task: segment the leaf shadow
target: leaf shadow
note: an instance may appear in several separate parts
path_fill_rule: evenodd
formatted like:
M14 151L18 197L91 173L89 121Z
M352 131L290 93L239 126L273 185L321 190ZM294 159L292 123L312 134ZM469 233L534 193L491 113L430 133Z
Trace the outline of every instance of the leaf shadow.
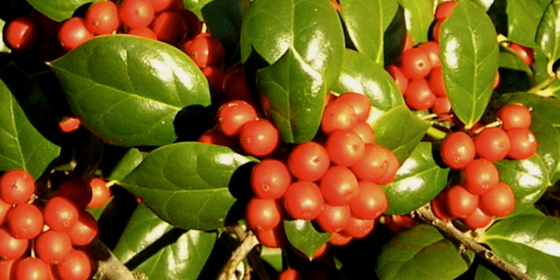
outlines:
M125 265L129 270L133 270L146 261L151 257L166 247L174 244L187 230L176 228L174 228L164 234L156 241L145 248L129 260Z
M232 224L236 224L240 220L244 218L245 207L247 203L253 196L250 186L250 178L251 172L256 162L248 162L238 167L231 177L228 187L230 192L235 199L236 197L236 201L227 213L225 221L226 225Z
M199 136L214 125L214 110L209 106L205 107L201 105L191 105L184 108L177 113L173 122L175 133L177 136L177 142L188 141L196 141Z

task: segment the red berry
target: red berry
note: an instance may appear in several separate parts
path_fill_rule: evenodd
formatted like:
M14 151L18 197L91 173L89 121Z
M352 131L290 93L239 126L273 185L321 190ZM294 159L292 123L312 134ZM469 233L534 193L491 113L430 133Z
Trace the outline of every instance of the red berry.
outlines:
M27 251L28 243L28 239L18 239L11 235L5 228L0 228L0 260L14 260L20 258Z
M449 221L454 219L453 215L450 214L447 208L447 205L449 188L446 188L440 192L430 203L432 212L439 219L445 221Z
M158 14L154 19L151 26L158 40L169 44L174 45L182 41L185 36L187 32L188 27L182 16L178 13L173 11L165 11Z
M289 216L295 219L312 220L316 218L318 214L322 211L324 203L323 197L320 188L315 183L303 181L298 181L290 185L284 195L284 207Z
M427 76L431 69L432 68L431 61L428 55L424 50L417 48L413 48L403 52L399 62L400 68L404 75L409 78L413 80L422 79Z
M431 36L432 40L439 43L440 37L441 26L443 25L444 21L445 20L435 20L432 25L431 34Z
M499 181L499 174L497 169L494 164L490 161L482 158L474 160L465 167L462 171L463 183L465 188L470 192L476 195L482 195L486 194L492 190L496 186Z
M351 130L357 134L361 138L365 145L366 144L373 144L375 141L375 136L372 127L365 121L359 121L359 122L355 124L353 128Z
M332 133L337 130L351 129L358 121L356 113L352 106L350 104L341 102L332 102L327 105L323 114L321 121L321 130L324 134L328 135Z
M336 206L341 205L347 205L349 201L357 195L359 190L358 186L358 182L352 171L346 167L342 166L334 166L327 170L321 180L320 185L321 192L324 198L326 203Z
M78 220L72 228L67 231L67 233L73 245L84 246L90 244L97 235L98 231L98 226L97 222L93 216L88 212L84 210L80 211Z
M433 105L431 109L433 113L437 114L439 119L442 120L450 120L452 111L452 106L450 101L449 98L445 97L440 97L436 98Z
M508 155L509 158L517 160L527 159L531 157L535 153L538 146L537 140L533 133L529 129L525 128L515 128L508 131L507 132L510 142L510 147Z
M380 146L373 144L365 144L364 153L363 157L354 164L351 168L352 172L360 179L363 180L376 181L386 174L389 167L388 156L385 150Z
M389 73L395 82L401 93L402 95L406 92L408 85L408 79L397 66L393 65L390 66L385 69L389 72Z
M35 183L33 178L27 171L17 169L5 172L0 179L0 198L5 202L9 204L16 204L25 203L31 198L35 191Z
M412 35L410 33L406 33L404 46L403 47L403 52L407 50L412 49L414 47L414 43Z
M81 121L79 118L73 117L65 117L64 119L59 122L59 126L60 130L64 133L71 133L77 130L81 125Z
M284 270L279 274L278 279L279 280L303 280L301 273L295 269L291 268Z
M498 111L497 115L498 119L500 119L502 123L502 128L507 131L508 131L514 128L527 128L527 129L531 126L532 120L531 113L528 108L520 104L509 104L504 106Z
M344 103L350 105L354 110L356 114L357 121L366 121L370 113L371 109L371 104L368 97L362 94L352 92L348 92L339 96L337 100L338 103Z
M7 215L8 211L12 208L12 204L7 203L0 199L0 226L2 226L3 225Z
M350 236L354 238L362 238L366 236L374 229L375 221L371 219L361 219L351 216L353 217L350 217L348 222L344 229L343 229L342 233Z
M7 226L13 236L19 239L31 239L35 237L42 232L43 228L43 216L41 210L36 206L32 204L20 204L15 207L10 209L8 212L6 220L7 220Z
M359 181L359 190L358 195L354 196L349 202L350 209L354 217L361 219L367 219L372 220L376 219L386 211L388 206L388 202L386 196L384 192L380 186L372 182L368 181Z
M35 45L38 40L39 34L39 29L33 19L29 16L21 16L14 19L7 23L3 33L4 41L8 47L14 50L21 51L32 49Z
M370 180L373 182L380 185L384 185L389 183L393 181L397 174L397 172L400 166L400 164L397 157L396 156L392 151L385 147L380 146L385 152L387 159L387 172L382 176L378 178Z
M22 259L15 262L12 275L14 280L49 280L49 267L45 262L38 258L31 257L27 257Z
M71 202L67 199L62 197L53 197L46 203L43 210L44 220L47 225L52 229L58 231L66 231L72 228L77 222L79 213L77 207Z
M407 90L404 95L406 103L408 107L414 110L426 110L430 109L433 105L436 99L436 95L432 91L426 80L422 78L410 81Z
M360 136L351 130L337 130L332 133L326 140L325 148L331 161L336 164L349 167L357 163L364 155L365 145Z
M276 200L266 199L252 198L248 203L246 207L245 216L248 227L252 230L256 232L269 230L279 225L283 217L282 212L282 208Z
M268 230L254 231L254 233L259 242L263 245L270 248L278 248L285 247L288 243L287 237L282 222L279 225L273 228Z
M491 161L499 161L506 157L510 150L510 142L509 138L507 134L502 128L496 127L492 127L490 128L486 128L476 135L474 139L475 149L477 156L484 158Z
M288 157L288 166L291 173L297 178L304 181L316 181L322 177L330 166L330 161L326 148L315 142L306 142L296 146L290 153Z
M478 208L472 213L461 220L465 223L469 228L474 229L482 228L488 226L492 221L494 216L488 215Z
M111 1L100 1L92 4L88 9L85 16L85 25L88 30L94 34L98 35L101 34L110 34L116 31L120 24L118 9L117 5Z
M0 260L0 280L13 280L12 276L11 278L11 273L12 267L14 267L15 260Z
M271 154L277 147L279 143L279 133L275 126L267 120L263 119L257 119L246 123L241 129L239 135L239 142L241 147L247 154L259 157L263 157Z
M155 14L154 9L150 0L124 0L121 4L119 14L122 21L125 26L132 29L139 28L147 27L151 23L154 18Z
M451 13L454 9L456 5L459 2L455 1L449 1L441 3L437 6L436 11L434 16L436 20L443 20L447 18Z
M56 269L61 280L88 280L92 272L91 261L88 255L80 250L74 250L68 254L64 261L57 265Z
M147 27L143 27L139 28L135 28L129 29L125 32L128 34L137 36L153 40L157 40L157 36L153 31L153 30Z
M350 209L348 205L336 206L325 204L323 209L315 219L318 225L323 231L332 233L333 232L337 232L343 230L349 222L351 215Z
M447 93L444 82L444 78L441 66L437 66L432 69L429 75L428 80L429 87L436 96L437 97L447 97Z
M52 230L48 230L39 235L36 239L34 249L36 254L44 261L49 264L57 264L64 260L72 250L72 244L71 240L69 236L66 232L61 232Z
M233 100L237 99L240 100L244 100L251 103L254 103L254 99L248 85L243 69L240 67L234 67L226 73L223 79L222 86L222 91L226 100ZM263 108L267 108L264 105Z
M155 12L157 13L163 11L172 7L174 1L172 0L150 0L150 1L152 4L154 11Z
M89 40L93 38L94 34L89 31L86 27L83 19L78 17L73 17L63 23L60 29L58 34L58 38L64 50L69 51L75 48Z
M194 38L183 43L182 48L185 53L201 68L209 66L222 66L224 62L225 50L221 42L217 39L211 35L207 33L201 33Z
M514 210L515 206L515 196L510 186L503 182L499 182L495 188L490 192L480 197L480 203L479 207L484 213L498 217L503 217L510 213Z
M530 66L533 64L534 58L533 50L531 48L523 46L519 44L512 42L509 47L517 56L521 58L526 65Z
M203 133L197 140L198 141L204 143L218 145L220 145L228 147L233 147L234 142L233 142L232 138L229 137L222 133L219 129L215 128L212 128Z
M211 90L215 93L219 95L223 95L223 87L222 89L223 81L224 79L226 74L224 70L220 67L212 66L209 66L202 68L202 71L209 83Z
M287 167L283 162L275 159L266 159L254 165L251 175L251 187L256 197L264 199L277 199L283 196L291 181L291 177Z
M471 193L461 185L456 185L449 188L447 195L447 202L446 207L450 215L456 218L463 218L471 214L475 211L478 206L479 202L479 196Z
M247 102L239 100L234 100L224 104L218 109L217 116L218 129L228 136L237 136L239 133L243 125L250 121L257 119L257 114L255 108Z
M84 208L92 201L93 197L93 190L92 186L85 181L78 178L68 178L61 182L58 189L58 194L57 196L65 198L80 208Z
M441 66L440 55L440 48L438 43L433 41L427 41L416 46L425 52L426 52L431 62L432 68L439 67Z
M111 189L108 187L106 182L102 179L97 177L90 180L89 185L91 189L92 196L90 202L85 207L92 209L99 208L107 204L111 197Z
M336 232L332 233L331 237L328 242L330 244L336 246L342 246L347 245L351 240L352 242L353 237L342 232Z
M459 169L464 167L468 164L474 159L475 153L475 146L473 141L469 135L464 132L455 132L450 134L445 138L441 144L440 149L440 153L445 164L450 167L454 169Z

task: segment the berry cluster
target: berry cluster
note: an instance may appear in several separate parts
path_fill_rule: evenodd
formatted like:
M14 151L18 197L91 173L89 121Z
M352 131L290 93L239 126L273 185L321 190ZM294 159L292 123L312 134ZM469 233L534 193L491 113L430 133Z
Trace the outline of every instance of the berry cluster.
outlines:
M320 127L321 133L312 141L299 144L291 149L284 160L268 158L255 165L251 174L251 186L254 196L247 204L245 216L248 227L253 231L261 243L270 247L282 247L287 243L282 222L285 218L311 221L322 231L332 233L330 244L337 245L344 245L352 239L366 236L374 227L375 220L386 211L388 204L385 194L380 185L390 183L396 175L399 163L395 155L388 149L375 144L373 131L366 121L369 115L371 107L369 100L366 96L355 93L345 93L337 97L330 94L324 111Z
M468 226L474 229L484 227L491 223L494 217L502 217L510 213L515 208L515 197L511 188L505 183L500 181L499 173L494 162L507 158L514 160L522 160L531 157L537 149L537 142L535 136L529 129L532 121L530 112L525 106L518 104L509 104L501 108L497 114L499 126L489 126L471 130L473 137L463 130L449 134L443 141L440 148L440 154L446 165L461 172L461 182L442 191L431 203L435 215L442 220L450 220L459 218Z
M0 279L5 280L41 279L72 280L88 279L93 271L90 257L78 247L88 245L97 235L97 223L95 219L85 208L95 208L103 206L110 198L110 190L104 181L98 178L92 179L89 184L81 180L70 179L61 183L57 195L45 201L37 198L35 194L36 188L34 180L30 174L22 170L12 170L3 174L0 180Z

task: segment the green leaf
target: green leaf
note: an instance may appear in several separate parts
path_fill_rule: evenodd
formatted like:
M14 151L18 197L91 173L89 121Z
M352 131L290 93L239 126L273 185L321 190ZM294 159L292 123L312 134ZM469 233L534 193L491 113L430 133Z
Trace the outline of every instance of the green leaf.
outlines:
M500 51L500 55L499 59L500 63L499 68L509 69L523 72L530 76L534 75L533 74L531 68L523 62L523 60L518 56L512 52L504 49L505 50Z
M241 36L241 56L243 64L247 64L249 57L260 57L266 65L262 65L258 68L273 64L285 57L290 50L306 67L314 70L321 75L326 88L330 88L338 77L342 63L342 58L344 47L344 35L341 23L336 12L328 1L320 0L261 0L253 2L244 17ZM300 79L309 78L305 76Z
M197 15L201 20L203 19L201 10L204 6L213 1L214 0L182 0L185 6L185 8L191 11Z
M380 65L384 64L384 55L383 51L384 41L384 31L391 19L387 16L394 13L398 7L398 3L395 1L371 0L342 0L340 4L342 12L341 14L350 37L354 45L359 52L367 56Z
M36 0L27 0L28 3L41 13L54 20L59 22L63 21L72 17L77 9L82 6L89 3L94 2L101 1L99 0Z
M537 155L525 160L503 160L495 163L500 175L500 180L511 187L516 197L516 207L515 211L520 211L531 206L540 198L550 184L546 165L538 155Z
M492 269L487 267L486 265L481 263L477 266L475 274L474 280L508 280L512 278L506 273L502 271L498 271L498 269L493 267L492 268ZM497 275L499 272L500 276Z
M375 265L375 271L380 280L399 279L415 280L432 279L454 279L466 271L472 262L475 254L469 253L465 255L460 253L460 249L455 246L451 241L446 238L435 228L426 224L421 224L411 229L401 232L386 243L381 252Z
M4 40L1 40L0 43L0 55L2 55L4 53L11 53L11 49L7 46L5 45ZM0 19L0 36L4 37L3 36L3 31L6 23L4 20Z
M472 2L478 5L486 11L491 7L494 2L494 0L469 0Z
M313 225L310 221L300 220L285 220L284 225L285 231L289 242L294 248L305 254L311 261L315 253L320 247L327 243L332 234L324 232L320 232L315 229Z
M197 279L211 253L217 238L216 233L193 230L185 231L171 226L160 219L142 203L135 210L117 244L113 252L128 268L137 273L143 273L151 279Z
M53 70L62 85L72 110L87 128L109 143L121 146L159 146L172 143L177 139L174 122L177 113L187 106L196 105L206 106L210 104L210 93L207 80L198 67L185 53L174 47L167 44L134 36L122 35L112 35L110 36L99 36L87 42L51 64Z
M323 112L325 99L327 92L321 74L313 69L303 61L301 56L289 49L282 58L272 65L266 68L259 70L257 77L258 86L262 96L268 101L269 107L265 110L278 129L283 141L287 143L299 143L312 140L315 136L319 128Z
M421 142L404 162L397 172L397 175L394 180L383 188L387 196L389 203L389 207L385 214L407 214L421 206L431 201L447 184L447 179L449 172L449 168L443 168L436 163L433 154L432 145L427 142Z
M434 17L433 13L434 9L434 2L431 0L398 0L405 9L405 13L407 28L413 39L414 45L420 44L420 43L428 41L428 35L430 34L430 30Z
M485 12L477 5L468 1L459 1L454 10L442 26L440 33L440 43L442 67L444 75L444 80L453 110L457 117L469 128L481 118L492 95L492 86L498 70L499 56L497 39L493 23Z
M560 131L555 128L548 120L540 115L538 111L532 111L532 118L533 121L530 129L536 136L538 145L537 152L544 162L550 174L550 178L554 177L556 173L560 172Z
M242 15L243 9L241 1L221 0L215 0L206 4L201 11L203 16L204 22L207 26L211 34L216 38L221 41L226 52L226 62L229 62L235 59L239 60L240 37L242 22Z
M49 132L58 132L57 121L54 114L50 110L45 97L38 86L30 76L14 64L9 64L0 69L0 103L3 107L0 111L0 170L5 171L15 169L22 169L28 171L36 180L60 154L60 148L57 144L58 140Z
M548 6L545 11L541 21L538 27L535 39L546 56L552 63L560 58L560 22L556 19L560 18L560 1L552 1Z
M157 149L148 154L139 166L121 181L121 185L140 199L162 219L174 226L184 229L191 229L212 230L223 226L227 216L236 199L229 190L237 191L241 188L249 188L244 185L237 185L231 180L237 168L251 160L247 157L237 154L227 147L216 145L211 145L195 142L183 142L164 146Z
M505 219L495 224L483 235L478 240L488 245L494 253L508 262L517 267L523 272L536 279L560 279L560 238L558 234L560 231L560 219L548 216L542 216L524 215Z
M420 142L429 128L430 124L417 118L405 105L399 105L383 115L373 124L373 128L376 139L376 144L383 146L391 150L397 157L402 164L409 156ZM403 129L403 124L406 124L406 129Z
M377 119L390 110L397 106L405 104L402 95L394 81L388 72L381 66L362 54L352 50L345 49L343 66L337 82L330 91L338 93L354 92L363 94L368 96L373 107L372 112L371 120Z
M533 0L517 0L515 1L507 1L507 5L506 12L507 16L508 28L506 35L508 39L521 44L532 48L538 46L535 42L535 35L543 14L543 10L539 4Z
M123 179L135 169L140 164L147 154L135 148L127 148L109 145L104 146L104 153L100 167L103 173L103 177L109 180L115 180L119 181Z
M388 27L385 29L384 34L383 42L384 66L388 66L397 63L401 55L404 48L405 43L407 34L406 22L404 9L400 5L396 5L398 6L396 10L392 15L393 15ZM391 14L390 11L386 13Z
M560 128L560 101L559 99L544 97L532 94L526 93L513 93L507 94L501 96L499 101L502 106L506 104L519 103L524 105L540 115L556 128Z

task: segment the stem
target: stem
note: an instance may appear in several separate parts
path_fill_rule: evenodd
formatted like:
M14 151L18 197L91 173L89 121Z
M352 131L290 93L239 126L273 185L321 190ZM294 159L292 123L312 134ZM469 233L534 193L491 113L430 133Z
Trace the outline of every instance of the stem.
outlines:
M241 261L247 257L247 256L258 243L259 243L256 237L253 233L249 232L242 242L235 250L230 258L224 266L220 274L217 279L220 280L229 280L234 274L236 269Z
M142 276L137 277L123 264L119 260L103 242L96 237L90 244L83 248L88 255L91 259L93 263L95 263L97 267L97 271L95 276L99 279L106 280L136 280Z
M516 267L497 256L494 252L478 243L472 239L466 236L449 222L445 222L435 217L429 205L425 205L412 213L424 221L429 223L448 236L452 237L462 245L471 250L488 262L493 265L506 272L512 276L520 280L533 280L533 278L520 270Z
M529 93L537 94L538 95L540 91L541 91L552 83L556 78L553 76L549 76L549 77L539 84L535 86L528 90Z

